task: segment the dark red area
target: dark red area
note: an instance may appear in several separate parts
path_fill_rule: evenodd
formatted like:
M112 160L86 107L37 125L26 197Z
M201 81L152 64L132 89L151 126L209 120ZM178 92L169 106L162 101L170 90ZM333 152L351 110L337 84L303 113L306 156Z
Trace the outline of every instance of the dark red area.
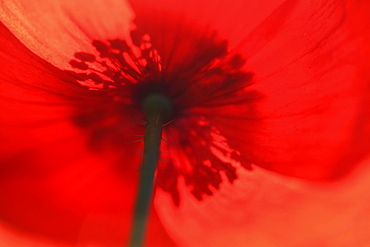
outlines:
M245 89L252 84L252 73L240 70L246 61L241 55L228 52L227 41L220 39L216 32L208 31L200 33L191 26L185 26L183 40L172 35L167 44L172 50L169 54L164 45L158 43L158 36L162 33L156 33L156 23L151 23L151 29L145 29L146 25L141 25L138 19L138 29L132 32L134 46L130 47L126 40L95 40L93 44L101 57L96 58L91 54L77 52L69 64L82 71L78 73L70 71L80 82L90 81L101 88L86 87L101 94L100 100L96 101L96 106L88 110L84 107L76 109L75 123L87 133L92 147L122 146L129 141L128 136L133 135L139 136L144 134L144 126L136 123L145 121L144 115L141 111L141 101L149 95L157 93L166 95L174 104L174 114L164 129L166 142L162 143L162 157L157 170L157 186L170 193L175 204L179 205L181 200L177 186L179 176L183 177L187 186L191 187L191 192L199 201L206 195L213 195L212 189L218 189L223 180L222 172L231 184L237 177L234 161L239 161L237 149L224 150L216 145L215 133L223 137L211 123L203 124L210 119L206 116L212 114L212 110L204 115L195 109L210 109L214 107L250 101L250 108L253 109L255 100L261 97L257 92ZM229 154L229 160L222 160L214 154L215 150L225 156ZM178 27L174 24L167 27L166 32L175 32ZM244 168L251 169L250 163L243 163ZM176 152L183 154L165 155ZM192 167L185 169L186 163ZM100 66L101 70L94 69ZM223 145L227 145L227 139Z

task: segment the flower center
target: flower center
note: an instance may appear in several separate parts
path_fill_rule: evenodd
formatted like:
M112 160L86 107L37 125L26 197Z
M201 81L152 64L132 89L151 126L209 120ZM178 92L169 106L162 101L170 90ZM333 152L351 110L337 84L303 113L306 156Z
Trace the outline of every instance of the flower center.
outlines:
M171 116L173 111L173 107L172 103L168 97L162 94L160 94L154 93L156 94L151 94L149 95L143 100L142 105L142 109L147 117L151 114L155 113L161 115L163 119L169 119Z
M195 198L199 200L219 189L220 185L225 179L232 183L237 177L235 164L240 163L246 169L251 169L251 163L238 151L237 147L230 145L226 136L222 133L217 125L220 118L224 114L240 111L239 106L243 105L243 112L254 115L255 109L254 101L261 96L255 91L248 88L252 83L253 73L241 70L247 60L236 53L229 53L226 41L218 37L215 32L201 30L195 33L190 29L177 30L178 26L172 26L168 36L156 35L164 30L154 30L155 25L150 24L151 30L141 30L139 24L137 30L132 33L133 43L128 44L125 40L92 41L98 56L81 52L75 54L75 58L69 62L76 70L70 71L80 85L86 87L94 97L90 105L81 105L76 111L75 123L85 131L91 140L91 146L99 151L103 149L119 149L117 153L128 152L131 158L122 169L127 177L127 165L133 165L132 170L139 168L142 146L141 142L145 132L144 123L152 112L160 113L165 126L160 150L161 156L156 173L156 186L169 193L175 205L180 205L179 184L180 177L190 189ZM139 159L134 162L133 154L138 154ZM225 123L221 123L220 128L225 128ZM181 40L174 34L181 34ZM177 31L172 33L172 29Z

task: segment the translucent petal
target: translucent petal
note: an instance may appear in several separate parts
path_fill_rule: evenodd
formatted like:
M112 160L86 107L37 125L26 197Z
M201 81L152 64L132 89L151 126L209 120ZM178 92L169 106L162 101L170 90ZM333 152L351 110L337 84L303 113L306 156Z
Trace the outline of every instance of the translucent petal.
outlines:
M182 182L180 195L185 202L176 208L168 194L160 190L156 194L156 208L165 226L180 247L214 247L231 246L240 247L247 246L256 247L260 246L273 247L318 246L365 246L369 241L369 198L369 178L370 174L369 165L370 159L362 161L362 162L354 174L342 181L335 183L320 183L283 176L257 167L252 171L239 170L240 178L232 185L226 182L214 196L206 198L200 202L195 199Z
M34 52L51 63L62 69L71 69L68 63L76 52L83 52L94 53L96 52L91 43L95 39L127 38L129 30L132 28L132 23L133 13L126 1L117 1L113 0L103 1L96 0L87 2L83 1L26 1L21 0L17 1L4 1L1 5L0 10L1 20L21 42Z

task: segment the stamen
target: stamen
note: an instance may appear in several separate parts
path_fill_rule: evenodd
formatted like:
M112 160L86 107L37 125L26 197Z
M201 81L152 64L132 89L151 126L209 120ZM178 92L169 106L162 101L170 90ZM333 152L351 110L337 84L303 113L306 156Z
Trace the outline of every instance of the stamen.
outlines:
M172 114L172 103L166 96L159 94L153 94L146 97L143 101L142 108L146 115L147 119L146 132L144 138L144 153L141 167L138 192L136 203L130 243L129 247L139 247L143 246L147 222L150 206L152 201L154 176L159 158L160 146L162 138L162 123Z

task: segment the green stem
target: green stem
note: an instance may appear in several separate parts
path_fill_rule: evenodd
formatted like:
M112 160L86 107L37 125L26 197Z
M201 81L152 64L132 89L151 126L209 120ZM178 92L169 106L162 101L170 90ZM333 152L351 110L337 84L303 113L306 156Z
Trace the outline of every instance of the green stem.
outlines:
M146 100L143 105L144 110L147 116L147 121L146 130L144 138L144 153L141 167L137 201L136 202L131 236L130 247L142 247L144 242L146 225L152 200L154 176L159 158L160 146L163 120L168 111L170 102L162 96L154 95Z

